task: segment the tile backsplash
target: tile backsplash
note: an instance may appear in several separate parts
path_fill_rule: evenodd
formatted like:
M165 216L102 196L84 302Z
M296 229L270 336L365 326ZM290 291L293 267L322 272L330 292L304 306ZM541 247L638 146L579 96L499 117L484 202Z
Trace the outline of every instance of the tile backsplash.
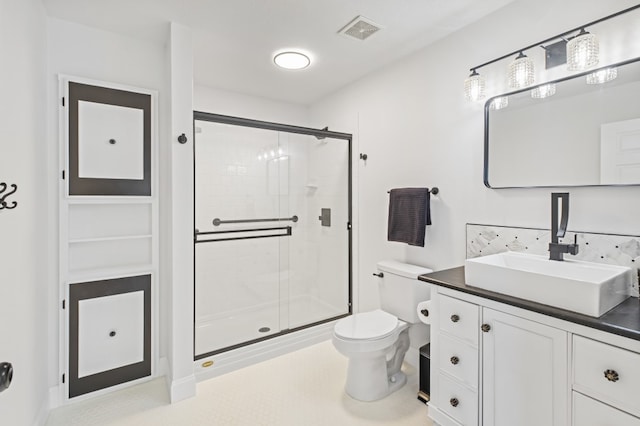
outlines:
M550 230L546 229L514 227L476 224L466 224L466 257L471 258L509 251L523 252L540 255L548 255L548 245L551 239ZM567 231L565 236L559 242L573 242L576 233L579 246L579 254L574 256L565 255L567 259L572 259L631 267L633 271L633 278L631 295L638 298L638 266L640 266L640 236L607 234Z

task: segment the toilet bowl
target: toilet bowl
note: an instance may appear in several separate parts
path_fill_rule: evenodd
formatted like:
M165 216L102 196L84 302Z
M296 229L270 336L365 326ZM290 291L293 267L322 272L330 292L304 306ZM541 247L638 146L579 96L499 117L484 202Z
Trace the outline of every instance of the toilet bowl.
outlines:
M393 261L378 262L380 292L382 309L357 314L341 319L335 324L332 340L337 351L348 358L348 364L345 391L352 398L363 401L372 401L381 399L402 387L406 382L406 376L401 370L403 360L411 345L409 331L413 324L419 323L416 311L417 303L430 298L429 286L416 280L418 276L432 271L425 268ZM427 341L419 341L415 344L421 346Z
M338 351L349 359L345 389L346 393L355 399L363 401L373 401L383 398L403 386L406 382L406 376L400 369L406 352L409 348L408 324L381 310L376 310L369 312L358 314L339 320L335 327L332 341Z

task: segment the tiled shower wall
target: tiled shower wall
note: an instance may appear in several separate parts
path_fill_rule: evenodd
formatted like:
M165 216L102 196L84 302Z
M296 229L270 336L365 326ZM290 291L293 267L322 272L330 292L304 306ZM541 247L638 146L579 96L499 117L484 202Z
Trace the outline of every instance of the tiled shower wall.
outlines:
M548 255L548 245L551 239L550 229L526 228L476 224L466 224L466 257L471 258L509 251L524 252L539 255ZM567 231L565 237L560 242L573 242L576 235L579 248L579 252L576 256L566 255L565 259L571 259L631 267L633 271L632 296L638 297L638 268L640 264L640 236L604 234L583 232Z
M287 300L309 297L325 305L337 315L347 311L349 258L348 234L346 225L348 221L349 151L346 141L327 138L321 141L313 136L198 121L199 132L196 137L196 227L200 232L290 225L293 229L291 237L199 244L196 250L196 282L212 284L198 287L196 303L199 319L203 321L238 313L244 309L280 303L281 317L289 317L289 327L310 323L310 312L303 312L297 316L285 313ZM215 228L211 222L213 218L234 219L289 217L295 214L299 217L299 222L242 224L224 224ZM322 227L318 218L322 208L332 208L332 227Z

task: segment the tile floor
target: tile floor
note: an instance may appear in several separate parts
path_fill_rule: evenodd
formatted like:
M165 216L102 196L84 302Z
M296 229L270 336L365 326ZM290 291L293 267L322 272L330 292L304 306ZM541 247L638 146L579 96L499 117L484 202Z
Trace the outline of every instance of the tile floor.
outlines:
M56 409L49 416L47 426L148 425L212 426L241 425L262 426L319 426L364 425L431 426L425 405L416 399L418 377L416 370L405 364L403 369L408 375L408 382L402 389L380 401L366 403L354 400L345 394L343 388L347 363L346 358L336 352L330 340L316 345L221 376L199 383L196 397L174 404L169 404L164 379L159 379L117 392Z

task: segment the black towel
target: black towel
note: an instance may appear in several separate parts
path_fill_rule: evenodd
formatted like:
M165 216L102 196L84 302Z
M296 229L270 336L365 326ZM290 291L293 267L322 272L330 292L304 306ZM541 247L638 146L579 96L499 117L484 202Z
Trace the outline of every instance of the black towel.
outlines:
M428 188L399 188L401 189L391 189L389 198L388 241L404 242L411 245L424 247L425 237L425 225L431 225L430 208L430 193Z

